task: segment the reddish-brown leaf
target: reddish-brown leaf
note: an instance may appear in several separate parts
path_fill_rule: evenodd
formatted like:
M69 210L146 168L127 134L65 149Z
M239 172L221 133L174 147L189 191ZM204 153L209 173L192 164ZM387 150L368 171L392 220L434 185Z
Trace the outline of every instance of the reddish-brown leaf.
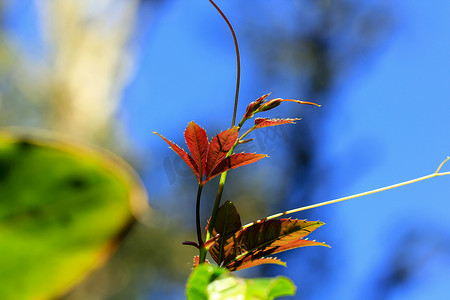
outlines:
M295 121L301 120L299 118L295 118L291 119L290 118L282 119L259 118L256 118L255 121L256 128L262 128L267 127L280 125L287 124L295 124Z
M152 132L154 133L160 137L167 143L168 143L171 149L177 154L178 154L194 173L196 176L199 182L201 182L199 174L199 168L197 164L192 157L188 154L181 148L177 145L164 137L156 132Z
M249 261L244 264L239 265L235 270L240 270L252 267L263 264L277 264L286 267L286 263L276 258L266 257L268 258L262 258Z
M202 178L202 177L205 172L207 155L208 147L208 142L207 135L204 129L199 126L192 120L188 125L188 126L184 133L185 137L186 143L191 153L192 157L198 166L198 177Z
M206 181L210 180L210 179L215 176L211 176L214 170L220 162L226 155L233 146L238 138L239 131L237 127L234 127L222 132L215 136L209 145L208 150L206 165Z
M300 247L309 246L329 246L323 243L302 239L307 235L325 223L311 221L291 219L279 219L260 222L237 232L234 237L228 239L223 251L225 256L223 262L226 267L231 270L244 269L253 265L253 261L280 252Z
M218 265L222 263L224 256L223 249L225 244L227 244L227 240L234 237L235 233L239 231L242 226L239 214L234 206L231 201L226 201L219 209L217 215L215 225L212 232L213 236L218 234L219 238L212 248L209 251L211 256Z
M238 153L227 157L220 162L211 173L211 174L208 180L226 171L242 166L250 164L268 156L264 154L246 153Z

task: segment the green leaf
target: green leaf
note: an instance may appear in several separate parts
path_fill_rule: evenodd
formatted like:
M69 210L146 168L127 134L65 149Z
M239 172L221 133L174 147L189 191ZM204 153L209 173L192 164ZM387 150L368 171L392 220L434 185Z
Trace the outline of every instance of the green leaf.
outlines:
M247 286L247 299L266 299L271 300L277 297L286 296L291 296L295 295L296 288L292 281L288 278L283 276L279 276L274 278L264 278L248 279L246 280Z
M84 278L89 272L106 261L130 227L134 222L133 212L138 212L147 205L144 189L134 173L124 162L112 154L68 141L4 132L0 133L0 299L26 300L31 299L54 299L65 293Z
M195 268L191 274L188 280L186 290L186 295L188 300L205 300L209 299L208 296L207 289L208 285L218 277L228 271L224 268L214 267L207 263L203 263Z
M275 278L262 278L246 279L234 276L230 272L223 268L215 267L208 264L203 264L194 269L188 280L186 291L187 300L205 300L209 299L222 300L271 300L281 296L289 296L295 294L296 288L292 281L285 277L280 276Z
M240 299L247 299L247 287L246 282L244 279L232 276L224 276L212 282L208 285L207 290L208 299L226 300L233 299L237 300Z

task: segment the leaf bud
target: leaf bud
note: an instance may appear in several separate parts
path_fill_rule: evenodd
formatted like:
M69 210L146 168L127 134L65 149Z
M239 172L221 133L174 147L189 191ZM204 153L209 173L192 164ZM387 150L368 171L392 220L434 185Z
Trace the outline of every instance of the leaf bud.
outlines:
M270 94L271 93L267 94L266 94L260 97L256 100L250 103L248 106L245 114L244 117L246 119L252 118L255 113L260 107L262 103Z
M280 105L283 99L279 98L275 98L263 104L259 109L260 112L270 110Z

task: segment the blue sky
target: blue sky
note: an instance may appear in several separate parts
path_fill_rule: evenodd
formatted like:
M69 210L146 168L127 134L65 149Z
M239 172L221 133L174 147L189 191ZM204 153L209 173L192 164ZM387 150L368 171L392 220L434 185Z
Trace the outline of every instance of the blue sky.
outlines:
M340 197L388 185L432 173L443 159L450 154L449 123L450 104L448 100L450 67L450 38L449 33L450 21L447 17L450 3L440 2L432 5L419 1L395 3L395 28L384 47L367 62L362 62L332 97L338 97L332 109L323 108L329 117L325 121L321 153L325 161L332 161L338 168L330 171L333 183L328 194ZM149 93L149 101L134 96L125 107L129 115L138 115L140 111L153 111L153 115L170 115L172 119L163 121L146 118L134 118L128 125L137 140L147 140L153 149L161 149L161 142L148 136L150 129L165 132L166 136L175 137L184 129L187 123L193 119L202 124L209 121L207 116L221 120L228 126L234 82L234 60L231 41L225 27L216 22L210 8L198 2L190 3L178 1L166 6L157 19L156 25L147 38L143 51L143 65L135 85L142 79L143 90L132 86L128 92ZM437 178L429 181L336 205L331 209L333 217L322 230L340 228L335 240L327 241L333 246L332 250L344 253L335 291L336 299L358 299L362 290L367 287L367 277L377 269L397 232L403 232L402 222L409 224L413 219L420 228L424 222L440 228L438 232L450 233L450 217L448 201L450 194L448 178ZM395 299L444 299L449 290L446 282L450 281L448 256L438 256L426 264L426 276L395 295ZM245 45L243 51L243 89L241 103L259 95L250 95L250 89L265 91L263 86L248 88L256 82L251 75L253 69L251 63L246 62ZM156 150L154 155L164 155L166 150ZM211 22L210 28L203 26ZM292 265L292 272L298 269Z
M446 15L450 8L450 3L442 1L431 4L421 1L402 2L395 5L398 16L396 29L391 39L368 69L362 66L345 87L339 93L339 107L327 122L327 137L324 147L325 155L333 160L347 162L356 160L358 169L353 170L341 164L342 171L336 172L334 181L348 183L336 190L336 197L357 193L433 173L439 164L450 152L450 128L448 117L450 111L449 90L450 61L447 56L450 51L450 21ZM402 231L402 222L416 222L416 226L431 234L436 231L444 234L448 241L450 226L449 202L450 194L449 178L442 177L338 205L333 208L338 217L335 223L328 226L342 226L345 232L343 246L347 254L346 267L338 299L352 299L346 294L355 290L351 288L364 285L364 276L374 268L389 248L389 244L396 231ZM400 292L392 299L445 299L449 294L450 262L447 256L431 259L432 269L425 269L425 275L408 289ZM443 170L449 170L450 166L446 165Z
M337 98L332 108L323 108L326 114L321 153L325 162L333 162L337 168L329 171L332 176L332 185L327 193L336 198L400 182L432 173L450 152L449 100L450 50L450 3L442 1L431 4L423 1L395 2L395 27L385 45L367 61L362 61L332 96ZM149 119L136 118L127 125L137 140L147 140L153 149L161 149L161 142L147 136L148 131L156 129L171 137L179 136L187 123L193 119L202 124L208 121L207 115L228 126L234 82L234 60L231 41L225 27L215 23L215 17L208 7L198 2L191 3L177 1L166 7L157 18L157 24L145 43L143 63L138 79L145 82L145 90L151 100L143 102L141 98L132 98L124 108L131 116L141 111L153 111L153 115L168 113L176 119L155 122ZM447 239L450 231L449 178L443 177L336 205L330 209L333 217L322 230L337 230L338 234L328 242L334 247L330 250L343 253L333 292L335 299L360 299L362 291L367 288L369 276L376 276L398 233L404 232L403 224L414 222L419 230L442 233ZM450 291L448 285L450 278L448 254L439 253L424 263L423 274L404 289L395 292L392 299L445 299ZM248 87L256 82L251 75L253 69L251 63L246 62L245 45L243 51L243 89L241 103L257 97L249 91L264 91L264 86ZM168 150L156 150L154 155L163 155ZM298 267L291 265L291 272L298 272ZM321 294L321 299L328 299L328 292ZM207 22L213 22L209 28L203 28ZM143 91L135 87L135 92ZM299 285L301 299L301 281Z

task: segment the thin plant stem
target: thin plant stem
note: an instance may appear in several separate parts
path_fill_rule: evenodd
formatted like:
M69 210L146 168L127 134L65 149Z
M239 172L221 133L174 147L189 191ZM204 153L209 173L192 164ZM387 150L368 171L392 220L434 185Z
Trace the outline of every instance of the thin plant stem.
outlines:
M238 142L244 140L242 139L256 128L256 125L253 126L244 133L238 140ZM232 148L234 151L235 146Z
M202 235L200 221L200 202L203 185L199 183L198 188L196 204L196 222L197 238L199 247L201 248L203 245Z
M226 179L227 175L227 171L223 173L222 173L219 181L219 185L214 205L211 216L211 218L208 225L208 229L206 233L205 241L207 241L211 238L213 229L214 228L217 215L223 192ZM206 255L206 251L202 251L203 247L200 248L200 253L199 262L202 263L205 261Z
M232 35L235 47L236 55L237 74L236 79L235 99L234 104L233 114L232 121L232 127L235 127L236 119L238 102L240 86L240 75L241 71L240 56L239 48L237 38L234 30L231 24L228 19L218 6L217 6L213 0L208 0L215 8L219 13L227 24L229 28ZM208 241L212 235L212 231L214 227L223 192L227 174L227 172L222 173L220 178L219 185L213 209L206 234L205 241ZM200 250L199 263L203 263L206 258L207 250L201 245ZM232 153L238 142L236 141L235 145L232 148L227 154L228 157ZM241 125L242 127L243 122L240 122L239 130Z
M231 24L225 15L217 5L212 0L208 0L215 8L220 14L227 24L230 30L233 37L235 48L236 53L237 73L235 96L233 115L232 122L232 127L234 127L235 126L237 110L239 94L240 84L240 75L241 71L240 56L239 48L237 38L234 30Z
M340 202L372 194L396 188L414 183L436 177L450 175L450 171L440 173L440 170L445 163L450 159L450 157L448 157L440 164L435 173L414 179L399 183L365 192L324 202L319 203L298 208L275 214L263 219L244 225L242 228L246 228L251 226L259 222L268 220L276 218L282 216L306 210Z

